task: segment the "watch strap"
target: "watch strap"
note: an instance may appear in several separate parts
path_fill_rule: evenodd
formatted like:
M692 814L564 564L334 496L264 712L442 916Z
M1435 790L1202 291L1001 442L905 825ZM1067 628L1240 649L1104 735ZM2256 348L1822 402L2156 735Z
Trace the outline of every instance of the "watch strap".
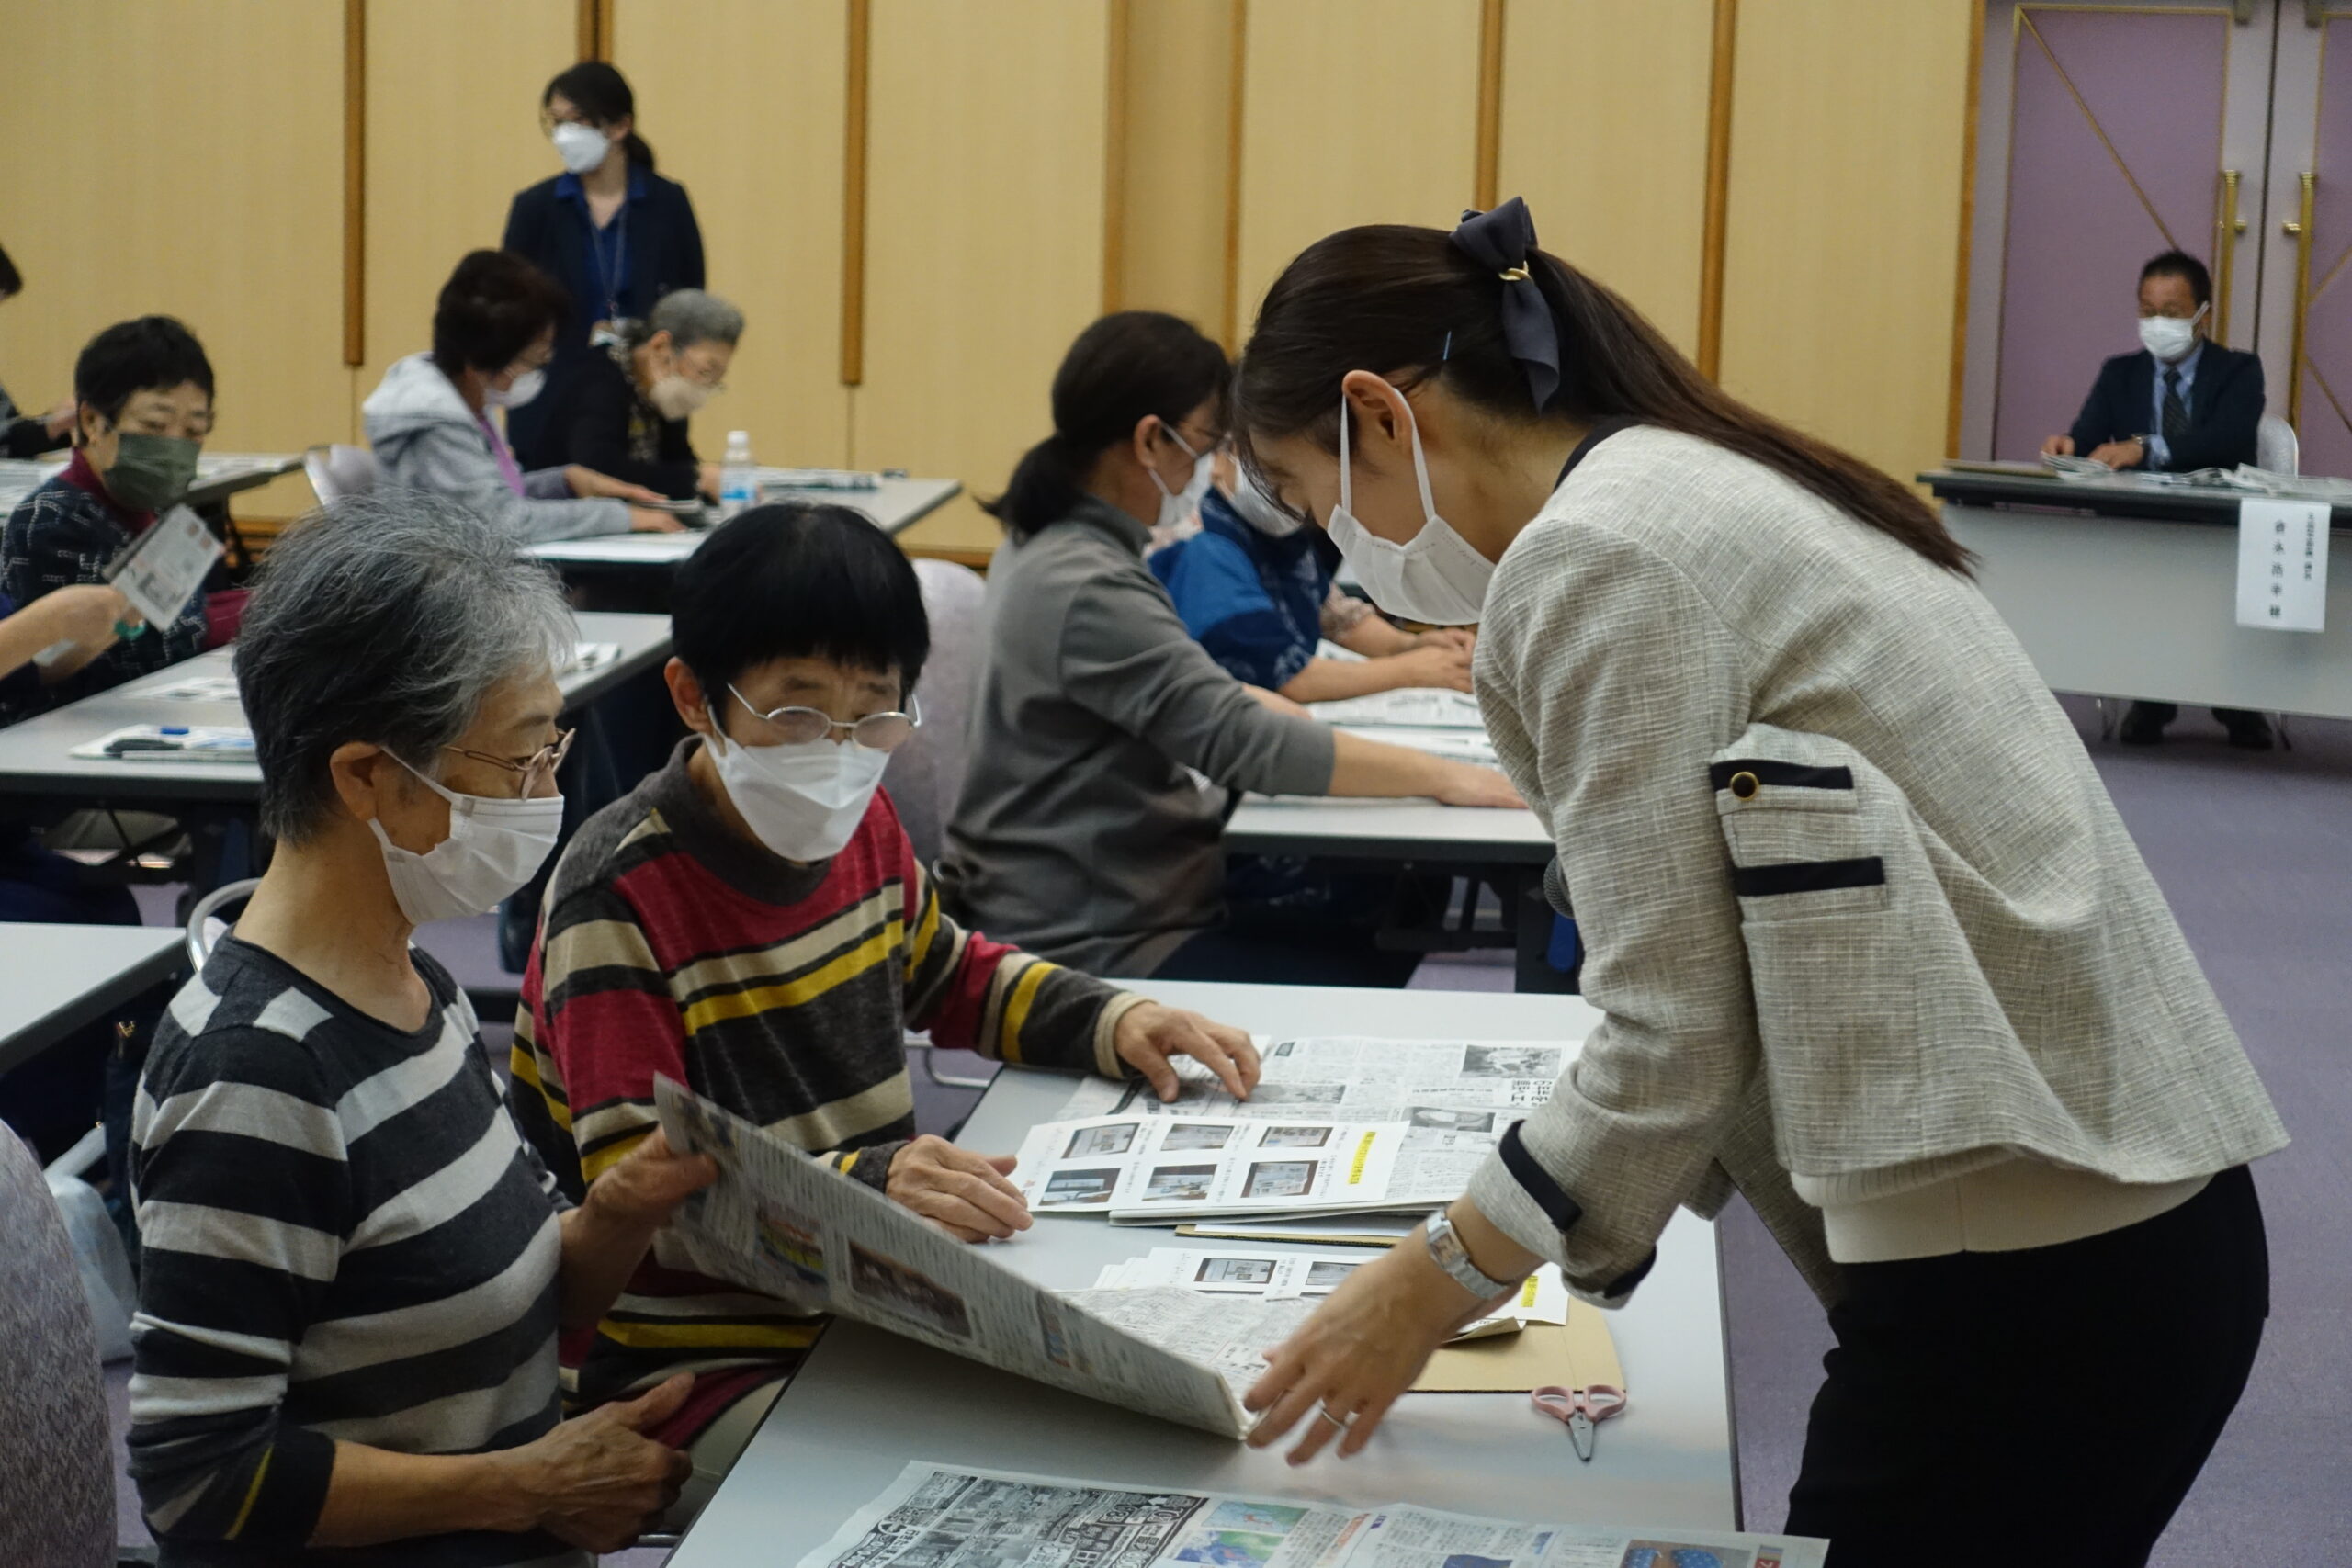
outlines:
M1425 1228L1425 1245L1433 1261L1456 1282L1484 1302L1519 1289L1519 1281L1498 1280L1477 1269L1443 1210L1432 1214Z

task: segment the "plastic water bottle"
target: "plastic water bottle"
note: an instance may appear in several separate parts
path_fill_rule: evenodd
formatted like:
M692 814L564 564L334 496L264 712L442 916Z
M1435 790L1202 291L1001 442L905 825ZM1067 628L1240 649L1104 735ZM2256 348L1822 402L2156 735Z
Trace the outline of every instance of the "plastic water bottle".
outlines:
M719 510L722 521L732 518L760 502L749 433L734 430L728 436L722 465Z

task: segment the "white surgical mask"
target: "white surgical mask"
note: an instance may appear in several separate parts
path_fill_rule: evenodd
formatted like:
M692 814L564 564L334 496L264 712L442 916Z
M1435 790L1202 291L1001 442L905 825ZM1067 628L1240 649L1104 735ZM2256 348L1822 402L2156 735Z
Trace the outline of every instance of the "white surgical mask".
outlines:
M1263 491L1245 468L1238 476L1231 499L1234 511L1253 528L1270 538L1288 537L1304 525L1302 520L1282 510Z
M1407 618L1442 626L1478 622L1493 566L1436 513L1422 448L1408 400L1405 401L1416 476L1425 516L1424 527L1403 546L1373 536L1353 515L1349 412L1343 398L1340 434L1340 494L1327 531L1376 606Z
M547 380L544 368L534 367L518 375L509 388L503 389L492 387L484 389L484 400L487 405L512 409L528 403L541 392Z
M681 420L688 418L703 407L710 396L710 389L680 375L674 373L656 379L647 394L650 400L665 420Z
M550 138L559 157L567 171L576 175L584 175L599 167L608 153L611 144L604 132L594 127L574 122L564 122L555 126L550 132Z
M1158 517L1154 525L1155 531L1168 530L1193 515L1213 479L1211 454L1196 453L1172 425L1162 425L1170 439L1193 460L1193 473L1182 490L1170 491L1155 468L1147 466L1147 471L1161 495Z
M394 844L378 819L368 822L381 847L395 899L404 918L413 925L484 914L528 882L559 841L565 802L560 795L518 799L458 795L410 768L425 786L449 802L449 836L423 854Z
M2186 357L2195 344L2197 322L2204 316L2207 307L2201 305L2195 315L2187 319L2159 316L2145 316L2138 319L2137 326L2140 338L2147 351L2159 361L2172 363Z
M707 743L724 789L761 844L782 859L806 863L827 860L839 852L854 834L878 788L890 754L849 741L820 740L755 747L725 737L715 713L710 716L716 733Z

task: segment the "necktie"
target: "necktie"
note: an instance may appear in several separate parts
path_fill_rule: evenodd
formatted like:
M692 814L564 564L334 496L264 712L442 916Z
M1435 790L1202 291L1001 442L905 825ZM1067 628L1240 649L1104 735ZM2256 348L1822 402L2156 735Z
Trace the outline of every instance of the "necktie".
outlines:
M2188 413L2179 388L2180 373L2177 368L2166 372L2165 378L2165 392L2161 408L2161 433L2168 449L2177 446L2186 434L2188 427Z

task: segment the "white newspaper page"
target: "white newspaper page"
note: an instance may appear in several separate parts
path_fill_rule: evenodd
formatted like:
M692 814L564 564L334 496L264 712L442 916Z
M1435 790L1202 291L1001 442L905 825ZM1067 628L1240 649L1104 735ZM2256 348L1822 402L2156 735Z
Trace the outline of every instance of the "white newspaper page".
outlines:
M1298 1253L1275 1249L1154 1247L1148 1255L1103 1266L1093 1287L1097 1291L1178 1288L1212 1295L1244 1295L1273 1301L1329 1295L1373 1256L1362 1251ZM1518 1297L1497 1313L1467 1324L1453 1337L1460 1340L1517 1331L1532 1324L1566 1325L1570 1296L1556 1266L1546 1264L1526 1280Z
M961 1243L862 1183L823 1167L751 1124L666 1078L657 1080L657 1108L673 1146L714 1156L720 1179L682 1206L663 1235L665 1259L781 1299L802 1312L836 1312L979 1362L1093 1398L1228 1437L1242 1436L1250 1423L1216 1372L1093 1316L992 1259L986 1247Z
M222 554L223 547L191 509L177 504L163 513L116 564L108 579L122 593L157 635L173 622L199 588L213 561Z
M1127 1115L1404 1122L1423 1132L1494 1137L1526 1111L1547 1102L1570 1055L1566 1045L1521 1042L1425 1041L1352 1036L1255 1039L1261 1059L1261 1080L1248 1101L1236 1101L1204 1066L1188 1057L1172 1060L1183 1085L1176 1101L1162 1104L1147 1084L1096 1078L1083 1079L1060 1114L1067 1119Z
M1426 1211L1459 1197L1491 1145L1491 1138L1433 1132L1430 1147L1411 1148L1408 1124L1167 1117L1127 1117L1043 1123L1032 1129L1021 1145L1014 1180L1035 1211L1107 1212L1114 1224L1163 1224L1210 1215L1292 1215L1339 1212Z
M1651 1532L1588 1526L1534 1526L1455 1515L1400 1505L1364 1509L1327 1503L1256 1499L1189 1488L1124 1485L954 1467L915 1460L876 1501L860 1509L795 1568L1823 1568L1827 1543L1808 1539L1716 1532Z
M1482 730L1426 727L1389 727L1350 724L1334 726L1340 732L1377 743L1396 746L1453 761L1490 767L1498 765L1494 745Z
M1464 729L1484 732L1483 719L1475 695L1445 688L1401 688L1352 698L1307 705L1311 716L1324 722L1342 726Z

